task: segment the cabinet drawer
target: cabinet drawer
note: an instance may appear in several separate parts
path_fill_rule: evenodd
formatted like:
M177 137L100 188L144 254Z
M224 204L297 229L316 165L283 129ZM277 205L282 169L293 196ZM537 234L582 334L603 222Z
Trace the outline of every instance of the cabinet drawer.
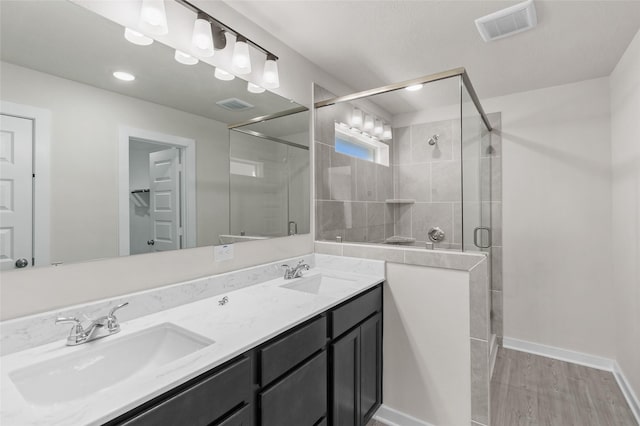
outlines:
M382 288L379 286L349 302L342 306L337 308L330 312L331 320L331 337L335 338L341 335L364 320L371 315L382 310Z
M128 426L154 426L158 425L169 426L182 426L186 425L195 426L205 426L210 424L243 403L250 403L252 396L252 382L251 359L246 357L240 361L219 371L188 388L172 396L133 418L120 424Z
M326 415L327 409L327 356L325 350L280 381L268 390L260 395L261 426L282 426L286 425L305 426L312 426L316 424Z
M262 387L267 385L325 346L327 340L326 323L326 318L322 317L310 323L261 349L260 354L261 371L260 375Z
M222 422L216 424L215 426L254 426L253 417L253 405L247 405L242 408L234 413Z

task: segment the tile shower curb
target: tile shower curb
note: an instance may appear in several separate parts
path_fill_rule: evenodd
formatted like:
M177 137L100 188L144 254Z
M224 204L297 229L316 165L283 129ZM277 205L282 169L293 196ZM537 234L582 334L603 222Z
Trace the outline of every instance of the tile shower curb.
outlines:
M382 260L393 263L464 271L469 273L469 310L470 314L469 335L470 354L471 416L472 424L483 425L490 425L490 396L491 362L493 355L491 342L490 305L490 288L488 272L489 257L483 253L468 253L400 247L383 247L379 245L360 243L342 243L323 241L315 241L314 246L317 259L322 259L322 255L350 257ZM393 409L394 413L402 414Z

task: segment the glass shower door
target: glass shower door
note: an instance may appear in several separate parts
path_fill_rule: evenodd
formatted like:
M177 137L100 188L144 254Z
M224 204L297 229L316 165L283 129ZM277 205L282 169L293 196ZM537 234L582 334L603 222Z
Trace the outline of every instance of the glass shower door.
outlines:
M490 146L490 134L461 78L460 77L461 95L461 120L460 124L461 136L462 184L462 211L463 251L482 251L488 253L492 243L491 226L491 167Z

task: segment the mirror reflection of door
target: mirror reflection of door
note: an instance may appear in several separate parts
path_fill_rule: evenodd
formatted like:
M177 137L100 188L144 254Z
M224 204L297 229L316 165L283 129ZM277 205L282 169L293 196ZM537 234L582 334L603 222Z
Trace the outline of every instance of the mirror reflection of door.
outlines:
M32 246L33 219L32 198L32 187L33 165L32 157L33 143L33 120L1 114L0 119L0 270L7 270L25 267L32 264L33 251Z
M182 152L180 148L157 144L146 141L131 139L129 146L129 186L131 194L130 199L130 254L137 254L179 249L183 247L182 204L182 177L181 164Z

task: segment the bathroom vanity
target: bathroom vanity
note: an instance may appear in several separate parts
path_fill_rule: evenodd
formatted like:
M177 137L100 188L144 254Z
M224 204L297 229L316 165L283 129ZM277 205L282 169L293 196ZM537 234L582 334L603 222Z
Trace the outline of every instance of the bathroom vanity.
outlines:
M247 352L231 361L181 385L107 423L108 426L123 425L140 426L164 424L169 425L201 425L248 426L260 424L264 426L301 425L365 425L380 405L382 397L382 289L380 285L339 305Z
M265 278L266 273L281 273L276 264L270 264L209 278L179 284L145 294L131 295L130 305L122 310L122 331L115 335L76 346L65 346L64 339L12 353L3 356L1 421L3 425L198 425L233 426L366 425L382 402L382 287L384 268L382 262L360 261L361 265L338 265L352 262L341 260L335 264L316 265L299 279ZM193 293L194 301L127 320L125 309L136 310L153 299L174 298L159 291L187 294ZM23 330L34 335L43 332L33 328L46 321L48 315L42 314ZM203 286L217 289L214 296L202 298ZM104 311L102 306L79 307L89 313ZM258 281L232 291L239 281ZM119 299L107 301L110 306L120 303ZM78 315L63 310L62 315Z

